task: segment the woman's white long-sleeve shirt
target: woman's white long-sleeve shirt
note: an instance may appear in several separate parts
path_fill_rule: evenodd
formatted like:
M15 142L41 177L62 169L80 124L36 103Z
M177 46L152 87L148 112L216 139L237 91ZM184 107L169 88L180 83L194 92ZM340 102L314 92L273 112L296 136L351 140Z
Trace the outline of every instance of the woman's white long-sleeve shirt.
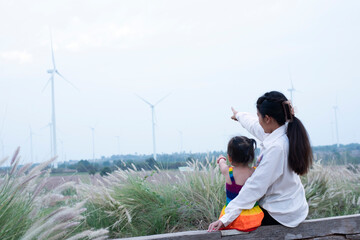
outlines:
M257 117L248 113L238 113L236 117L243 127L249 131L252 135L261 141L260 148L260 156L262 156L262 160L252 175L246 182L237 197L232 200L225 209L225 214L220 220L226 226L236 219L243 209L251 209L258 200L260 206L266 210L276 220L283 225L289 227L295 227L306 219L308 212L308 205L305 196L305 192L299 176L295 172L291 170L288 164L289 141L286 133L287 125L283 125L271 133L267 135L260 125Z

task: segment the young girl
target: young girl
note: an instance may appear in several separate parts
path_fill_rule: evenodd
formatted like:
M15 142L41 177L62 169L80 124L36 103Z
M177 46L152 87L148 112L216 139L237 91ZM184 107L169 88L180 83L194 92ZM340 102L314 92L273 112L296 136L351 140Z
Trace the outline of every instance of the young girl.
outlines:
M299 119L295 117L291 104L283 94L276 91L266 93L258 99L256 104L258 118L250 114L237 112L232 108L233 114L232 119L239 121L244 128L261 141L261 151L256 170L246 182L239 194L228 205L225 210L225 214L217 221L210 224L208 231L215 231L228 225L237 218L244 209L251 209L258 200L265 214L262 225L281 224L288 227L296 227L305 219L308 213L308 205L306 201L304 189L299 176L307 173L312 162L312 153L308 136L306 131L303 125Z
M225 214L224 210L231 200L235 198L241 190L247 179L251 176L255 169L248 165L254 160L254 151L256 148L256 141L243 136L243 137L238 136L233 138L229 141L227 149L228 157L231 167L227 165L225 157L221 156L217 159L221 172L224 175L226 183L226 204L223 209L220 216L221 217ZM239 217L224 229L236 229L242 231L250 231L254 230L260 225L264 215L259 206L256 206L250 210L243 211Z

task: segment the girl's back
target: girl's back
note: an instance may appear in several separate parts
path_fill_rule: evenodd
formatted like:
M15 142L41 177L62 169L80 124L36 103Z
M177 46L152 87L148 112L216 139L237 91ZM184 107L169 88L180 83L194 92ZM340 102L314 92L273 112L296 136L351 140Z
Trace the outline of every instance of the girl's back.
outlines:
M232 138L229 142L227 152L229 161L232 166L227 165L225 157L221 156L217 159L222 175L224 175L226 183L226 204L221 211L220 218L224 215L226 206L234 199L238 196L247 180L253 173L255 169L248 166L254 159L254 152L256 148L256 141L243 136L242 137L238 136ZM225 229L236 229L240 231L253 231L260 225L264 215L259 206L256 204L248 209L243 211L232 223L228 225Z
M241 186L245 184L246 180L251 176L255 169L247 166L233 166L232 169L234 179L236 184ZM226 183L231 185L232 183L229 172L229 167L227 166L222 173L224 175Z

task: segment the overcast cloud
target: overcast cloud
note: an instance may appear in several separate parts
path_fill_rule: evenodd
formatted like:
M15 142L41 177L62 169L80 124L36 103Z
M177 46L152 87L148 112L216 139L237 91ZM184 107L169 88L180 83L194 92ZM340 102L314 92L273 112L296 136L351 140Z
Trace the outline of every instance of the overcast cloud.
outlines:
M19 145L24 161L30 161L30 125L33 132L33 143L34 161L42 161L50 157L51 90L49 86L42 91L50 76L46 71L51 68L50 27L52 33L56 65L58 69L79 91L60 78L55 76L55 87L58 152L60 160L92 158L92 138L90 126L95 128L95 154L96 158L121 153L152 153L151 108L136 97L135 93L152 103L171 93L166 99L156 106L156 130L157 152L200 151L225 150L228 139L232 136L242 134L248 135L239 124L230 120L232 105L238 110L256 113L255 103L258 97L267 91L278 90L289 96L290 74L296 91L293 100L298 110L296 114L304 123L308 131L313 145L326 145L336 143L334 112L333 106L338 105L338 118L339 140L343 144L360 142L358 123L360 116L359 104L360 22L360 1L212 1L208 0L154 1L127 0L119 1L46 1L42 0L26 1L0 1L0 151L3 156L11 155Z

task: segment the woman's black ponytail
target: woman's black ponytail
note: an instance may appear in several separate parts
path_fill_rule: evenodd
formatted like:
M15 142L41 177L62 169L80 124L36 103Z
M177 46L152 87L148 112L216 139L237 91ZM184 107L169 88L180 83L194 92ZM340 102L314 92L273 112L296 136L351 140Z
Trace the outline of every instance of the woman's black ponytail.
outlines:
M260 114L264 117L267 115L274 118L280 126L288 122L287 134L289 141L289 151L288 162L291 169L298 174L302 175L307 173L312 163L313 157L312 150L310 144L309 138L307 132L305 128L299 119L295 117L291 103L287 99L282 93L275 91L265 93L265 94L258 99L257 104L257 108Z
M312 163L313 157L312 150L310 144L309 138L306 130L302 123L299 119L294 116L293 121L288 123L287 135L289 139L289 165L292 170L298 174L302 175L307 173Z

